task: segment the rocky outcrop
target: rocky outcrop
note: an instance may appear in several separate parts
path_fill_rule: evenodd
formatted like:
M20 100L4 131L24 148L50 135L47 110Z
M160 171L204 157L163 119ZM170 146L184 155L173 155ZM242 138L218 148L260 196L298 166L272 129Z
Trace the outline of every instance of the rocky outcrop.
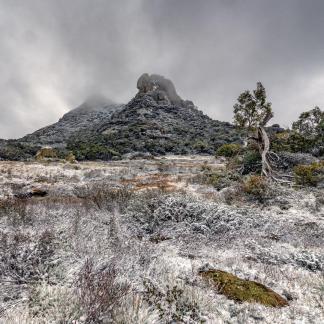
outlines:
M185 101L178 95L175 87L172 81L162 76L155 74L149 75L145 73L137 80L137 87L139 91L137 95L139 97L144 96L142 95L147 95L153 98L155 102L161 105L169 105L184 106L193 105L192 101Z

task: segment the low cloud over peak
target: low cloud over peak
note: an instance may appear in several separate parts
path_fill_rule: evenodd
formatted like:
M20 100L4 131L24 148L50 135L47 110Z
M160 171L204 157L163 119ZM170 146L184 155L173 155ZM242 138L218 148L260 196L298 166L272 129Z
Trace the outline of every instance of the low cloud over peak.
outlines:
M27 2L22 0L0 0L0 92L0 138L19 137L56 120L69 110L77 106L94 93L100 93L117 102L127 102L136 92L136 81L143 72L150 71L172 80L182 98L191 100L213 118L230 121L232 117L232 106L242 90L254 88L257 81L263 81L275 113L275 121L287 126L303 111L317 105L324 108L324 39L323 0L299 0L274 1L256 0L239 1L235 0L200 1L188 0L124 0L120 1L88 0L71 1L31 0Z

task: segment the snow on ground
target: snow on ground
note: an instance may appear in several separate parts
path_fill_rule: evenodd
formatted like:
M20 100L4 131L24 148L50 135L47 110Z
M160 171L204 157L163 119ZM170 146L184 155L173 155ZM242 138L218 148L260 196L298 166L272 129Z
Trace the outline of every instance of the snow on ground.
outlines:
M168 156L151 160L137 160L67 164L56 162L33 163L11 162L0 162L0 322L7 323L82 323L86 321L87 306L78 299L80 290L74 283L86 261L91 259L97 270L113 263L118 270L118 280L129 283L131 289L116 308L113 323L171 323L170 318L176 314L186 323L324 323L324 226L323 191L312 189L299 189L274 185L272 189L275 194L265 203L239 199L229 202L224 198L224 190L219 192L212 187L192 180L207 167L211 170L224 170L224 162L208 156L176 157ZM282 308L270 308L257 304L237 303L218 293L198 276L198 268L207 265L264 284L286 298L290 306ZM171 286L181 289L179 301L171 305L161 297ZM48 191L48 196L17 199L14 195L30 192L33 188ZM147 281L151 283L163 302L159 307L143 283Z

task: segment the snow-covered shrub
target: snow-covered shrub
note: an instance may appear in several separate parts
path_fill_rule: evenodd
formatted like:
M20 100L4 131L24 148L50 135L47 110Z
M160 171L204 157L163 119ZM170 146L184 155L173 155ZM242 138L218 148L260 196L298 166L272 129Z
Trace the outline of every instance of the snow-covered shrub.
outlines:
M191 196L180 194L163 194L156 192L154 196L152 191L153 195L141 194L135 197L130 203L127 209L127 213L140 224L145 228L148 233L153 233L156 229L164 224L171 223L186 223L188 224L203 221L205 217L205 214L213 204L206 203L202 204Z
M127 283L118 281L118 273L116 268L113 263L108 265L103 269L96 269L92 260L86 260L86 261L79 274L76 282L78 299L87 323L101 323L104 319L109 321L113 320L114 312L128 292L130 287Z
M279 158L279 162L278 167L282 168L283 169L292 169L294 166L301 165L311 164L318 161L319 160L310 154L304 153L295 153L289 152L283 151L285 152L279 152L278 154Z
M296 263L298 265L308 270L315 271L323 271L324 269L324 256L322 255L318 255L309 251L301 251L301 252L293 254L292 257Z
M114 209L118 209L121 211L125 209L128 201L130 200L134 193L126 187L114 187L104 182L95 182L81 187L75 188L74 192L76 196L82 199L85 204L98 208L100 210L104 210L113 211Z
M6 278L17 284L36 283L34 282L41 281L51 282L56 280L55 268L58 264L57 260L55 257L55 237L53 233L46 230L36 239L19 232L9 236L3 233L0 249L1 249L0 260L0 276L3 280Z
M250 215L247 210L243 209L233 208L226 205L221 205L211 202L201 200L191 195L179 194L159 194L151 197L144 195L145 199L140 195L135 197L130 203L126 213L132 219L135 226L140 227L145 233L150 234L155 233L164 228L168 228L168 234L172 236L176 231L181 228L182 234L184 229L191 232L204 234L211 233L222 235L230 231L243 231L257 226L260 216L256 215Z
M149 307L153 310L157 310L159 315L159 320L163 323L203 323L202 315L199 306L195 300L193 300L186 295L184 289L177 285L172 286L166 285L165 289L159 287L147 278L144 282L144 288L143 297L144 301L148 303Z
M278 265L289 264L295 266L301 267L307 270L314 271L322 271L324 268L324 257L318 254L304 250L300 251L288 251L283 247L278 246L274 247L270 246L265 247L261 245L254 241L249 241L247 245L251 251L247 254L247 258L266 264Z

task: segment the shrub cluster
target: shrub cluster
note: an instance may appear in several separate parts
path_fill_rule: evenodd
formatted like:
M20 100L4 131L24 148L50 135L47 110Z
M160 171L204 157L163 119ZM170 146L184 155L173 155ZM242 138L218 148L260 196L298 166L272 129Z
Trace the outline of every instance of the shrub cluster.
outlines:
M172 286L167 285L164 291L152 282L148 280L144 280L144 301L146 301L151 308L158 310L159 316L160 321L164 323L204 323L199 306L196 302L187 296L182 288L177 285L170 287Z
M8 140L7 142L2 145L0 145L0 160L9 160L18 161L32 159L40 148L39 146L24 144L18 142L14 140Z
M99 209L102 210L114 211L114 209L118 209L119 211L123 211L127 207L127 203L133 196L133 192L126 187L118 187L118 188L110 186L103 182L97 182L92 184L76 188L75 188L74 192L77 197L82 199L85 206L94 206Z
M261 170L262 165L261 161L261 157L260 153L256 150L246 150L244 153L242 160L242 174L248 174L252 172L260 172Z
M269 193L269 185L265 177L256 175L251 175L244 180L242 186L243 192L247 193L247 194L252 196L258 200L261 201L268 197Z
M294 175L296 183L300 185L308 186L312 186L316 187L320 182L324 180L324 161L320 161L322 162L316 162L309 165L298 165L294 167Z
M40 281L45 281L50 282L55 281L55 272L54 270L58 264L54 257L55 251L55 237L53 233L49 231L44 231L38 238L37 240L21 233L17 232L18 233L12 236L3 235L0 248L0 279L4 280L9 279L19 285L29 283L34 283Z
M218 148L218 149L216 152L216 156L231 157L235 156L236 155L240 152L241 149L241 145L232 143L233 144L224 144Z
M226 170L219 170L215 171L208 169L204 169L202 174L197 175L191 179L192 182L206 185L210 185L214 187L215 189L220 190L221 190L232 185L232 184L240 179L240 175L238 173Z
M88 142L74 141L76 142L70 141L68 144L68 149L72 152L76 159L80 161L85 160L110 160L114 158L120 159L120 153L106 145L100 143L92 142Z
M101 270L96 269L93 262L87 259L84 265L80 272L76 282L78 298L81 306L85 314L86 319L86 323L100 323L113 321L114 311L120 304L122 299L126 296L130 288L129 284L118 281L118 273L114 264L109 264L105 269Z

